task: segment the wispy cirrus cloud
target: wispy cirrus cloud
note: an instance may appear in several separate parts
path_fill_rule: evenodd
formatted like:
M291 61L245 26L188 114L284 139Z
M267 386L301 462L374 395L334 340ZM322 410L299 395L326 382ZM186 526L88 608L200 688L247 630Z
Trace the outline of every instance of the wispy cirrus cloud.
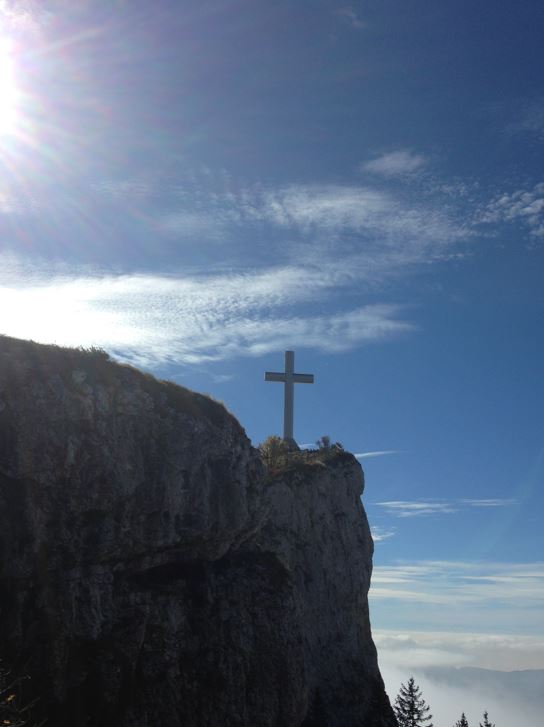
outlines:
M399 306L379 304L362 306L325 315L315 315L304 306L322 295L331 285L325 272L283 267L250 272L185 276L135 275L99 275L65 274L60 277L38 271L30 279L4 273L0 293L0 310L11 312L0 320L0 333L65 345L99 345L123 358L140 365L151 367L170 362L194 364L242 356L254 356L296 345L330 351L342 351L374 341L404 334L414 330L414 325L402 319L402 310ZM297 314L290 311L294 305L299 306Z
M461 502L472 507L482 507L486 508L503 507L511 505L517 504L517 500L513 498L490 498L488 499L462 499Z
M208 224L215 224L227 239L230 231L239 235L240 228L255 230L256 225L265 225L315 240L318 235L357 235L366 241L387 247L417 242L429 252L427 246L434 244L438 247L458 243L471 233L463 217L441 201L410 199L389 191L368 185L338 184L291 184L277 187L260 184L239 184L228 177L218 175L218 179L191 175L184 182L181 178L175 184L156 182L162 196L168 195L169 203L167 212L162 208L156 212L156 221L159 229L165 225L175 232L177 224L183 229L187 226L185 220L194 216L206 218ZM135 204L139 204L143 189L147 192L149 187L140 180L105 181L96 187L104 192L111 191L112 197L128 193L133 185L135 189Z
M360 169L388 178L410 176L420 172L428 163L428 159L424 155L416 153L408 149L400 149L383 154L362 164Z
M375 451L359 453L354 454L355 458L361 460L361 459L379 457L401 453L401 450L383 450L379 451Z
M172 199L168 213L163 211L156 215L155 229L157 233L198 241L207 240L223 245L238 246L241 234L253 239L273 235L273 243L266 253L272 257L277 251L293 260L306 256L310 263L320 261L332 275L335 266L340 277L350 275L352 280L380 281L389 276L407 275L417 267L447 260L462 254L462 246L473 234L463 218L449 205L409 200L389 192L362 185L292 185L274 188L258 186L237 188L209 192L197 185L195 194L184 189ZM245 255L252 253L253 246L247 247Z
M467 508L495 508L516 505L518 501L512 498L497 498L479 499L462 498L450 501L438 500L392 501L375 502L374 504L385 508L387 515L403 518L438 515L447 515L456 513Z
M507 670L544 669L544 640L534 635L541 633L541 609L544 596L544 563L502 563L428 560L375 566L369 596L373 625L373 635L379 654L381 670L390 696L397 693L401 681L405 682L408 674L414 674L435 714L446 725L458 716L461 703L472 721L480 718L484 710L499 714L507 727L517 727L522 713L524 724L537 726L542 709L529 708L527 693L523 694L523 684L530 689L528 694L538 694L544 673L523 673L523 683ZM504 670L493 681L501 686L492 697L477 681L481 675L456 673L454 668L467 666ZM444 684L437 688L436 679L445 679L449 689L463 681L462 677L468 677L474 689L470 694L466 683L460 690L446 694ZM394 631L388 624L395 623ZM487 673L488 681L494 676Z
M452 503L440 501L391 501L377 502L376 504L385 508L387 514L402 518L432 515L449 514L457 512L457 509Z
M466 650L455 644L456 634L469 631L475 634L471 650L474 657L479 653L480 665L504 668L542 668L543 652L537 649L521 647L522 640L528 646L541 631L544 596L544 566L543 562L529 563L501 563L428 560L375 565L369 594L370 606L373 617L373 631L387 628L394 622L397 634L420 632L443 632L446 623L451 634L450 643L421 644L419 639L396 642L390 641L381 647L404 652L413 664L451 663L466 663ZM493 643L489 635L502 635L502 643ZM504 660L493 663L490 659L502 652ZM511 639L506 638L513 634L520 634Z
M214 264L204 273L135 274L83 273L73 268L56 275L47 270L11 276L4 266L0 277L3 304L18 312L1 323L3 333L72 345L94 343L147 367L167 362L194 363L262 353L296 345L328 351L345 351L368 343L414 332L418 326L405 319L404 307L391 303L370 303L361 296L376 291L377 285L394 276L404 277L421 267L457 256L473 232L452 207L426 198L424 202L365 185L296 184L279 187L237 184L226 174L216 181L193 179L185 184L171 184L158 195L151 178L110 180L93 186L93 194L119 200L123 210L132 205L143 213L137 218L167 247L176 239L200 244L207 241L228 248L234 271L226 272ZM273 241L256 254L254 266L248 259L254 251L250 240L263 234ZM429 514L429 508L413 507L396 512ZM104 231L91 229L90 240ZM286 262L281 267L270 262L282 258ZM362 458L386 454L360 453ZM325 302L331 312L322 313ZM153 207L158 196L164 201ZM47 219L46 208L39 213ZM96 215L88 217L93 226ZM29 277L37 281L29 286Z
M371 532L374 542L382 542L391 538L396 534L396 528L388 528L376 525L371 527Z
M466 604L524 609L535 608L540 609L544 599L544 563L484 563L445 561L419 561L412 563L399 563L391 565L376 566L373 572L371 593L373 600L381 599L434 604L445 604L450 606Z
M349 257L351 265L360 263L359 270L365 269L367 279L380 280L386 275L406 274L415 266L446 260L463 253L461 247L473 234L465 210L461 213L454 198L445 199L443 195L411 195L408 190L389 190L366 184L291 184L275 186L258 183L249 184L235 180L225 173L210 174L187 172L187 178L166 181L156 178L154 190L148 180L107 180L94 187L100 192L127 203L132 189L134 208L141 210L143 195L147 195L146 219L155 235L197 243L208 242L236 248L245 239L245 257L260 247L250 240L273 239L267 253L297 256L302 248L328 263ZM421 159L413 157L404 167L421 165Z
M385 247L400 243L412 242L414 250L430 252L429 245L442 246L455 243L466 237L468 231L463 222L443 206L426 205L421 203L411 203L391 193L370 187L349 185L294 185L284 188L266 191L252 213L279 226L297 228L304 232L313 234L317 231L332 232L348 232L360 234L376 240Z

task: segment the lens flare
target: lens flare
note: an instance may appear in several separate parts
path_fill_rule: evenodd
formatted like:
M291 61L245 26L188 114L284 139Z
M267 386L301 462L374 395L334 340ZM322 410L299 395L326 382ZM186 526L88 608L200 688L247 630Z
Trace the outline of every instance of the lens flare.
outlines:
M0 134L9 134L15 131L17 119L17 109L19 97L15 76L15 67L13 53L13 44L9 39L5 38L0 39Z

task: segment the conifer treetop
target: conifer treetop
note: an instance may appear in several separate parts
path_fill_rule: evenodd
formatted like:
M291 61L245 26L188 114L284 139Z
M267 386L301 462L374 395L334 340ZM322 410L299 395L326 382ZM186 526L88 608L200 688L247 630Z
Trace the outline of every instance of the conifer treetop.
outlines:
M464 712L463 712L460 719L457 721L454 727L469 727L469 725L466 717Z
M426 703L421 694L419 686L415 684L414 678L410 677L406 685L402 683L393 707L399 727L433 727L431 720L430 708Z
M480 727L495 727L495 726L494 722L493 724L489 721L487 709L484 713L483 718L484 716L484 721L483 723L479 722Z

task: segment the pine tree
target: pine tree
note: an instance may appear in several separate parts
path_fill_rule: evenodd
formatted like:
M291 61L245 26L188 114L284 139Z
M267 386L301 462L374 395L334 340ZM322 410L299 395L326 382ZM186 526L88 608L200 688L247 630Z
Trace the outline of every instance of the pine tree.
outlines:
M401 684L400 691L396 698L394 706L394 710L398 723L399 727L433 727L431 720L430 708L426 703L421 694L419 686L416 685L413 677L410 677L407 684Z
M489 712L485 711L483 717L484 717L484 721L482 725L482 723L480 723L480 727L495 727L495 724L490 723L488 717L488 713Z
M460 720L457 721L454 727L469 727L469 725L465 715L463 711Z

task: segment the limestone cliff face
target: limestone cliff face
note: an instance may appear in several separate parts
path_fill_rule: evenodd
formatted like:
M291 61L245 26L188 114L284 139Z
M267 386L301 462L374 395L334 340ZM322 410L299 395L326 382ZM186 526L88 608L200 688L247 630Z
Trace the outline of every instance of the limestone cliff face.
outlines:
M0 656L18 672L30 674L28 697L39 697L34 716L47 716L50 727L319 727L393 727L396 723L382 685L370 632L367 599L373 545L360 499L363 485L361 468L351 455L340 455L325 463L316 461L269 477L237 421L217 402L108 361L100 353L85 353L0 338Z

